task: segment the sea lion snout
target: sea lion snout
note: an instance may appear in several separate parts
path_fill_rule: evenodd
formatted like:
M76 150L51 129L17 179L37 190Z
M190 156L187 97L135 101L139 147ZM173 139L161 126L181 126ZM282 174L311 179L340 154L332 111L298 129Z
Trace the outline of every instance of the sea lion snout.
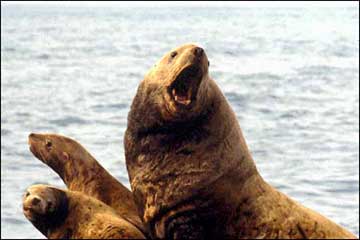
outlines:
M41 154L40 155L40 150L38 146L40 144L38 144L41 140L39 136L39 134L31 133L30 133L28 137L28 141L29 149L38 159L43 160L43 158Z
M28 145L31 146L33 145L37 142L41 141L43 138L41 134L31 133L28 136Z
M195 45L194 46L190 46L192 47L187 51L189 52L184 54L187 55L188 55L188 59L191 61L190 59L192 59L193 64L198 65L205 73L205 65L207 65L206 67L208 67L208 61L205 51L203 48Z
M42 215L46 214L47 206L47 202L39 196L35 194L32 194L28 191L27 191L24 196L23 203L23 209L24 213L27 218L32 218L32 214Z
M31 133L28 135L29 143L31 142L29 141L40 140L40 134L32 133Z
M30 133L28 136L28 145L31 146L33 142L36 135L34 133Z
M46 162L50 161L51 156L54 152L52 151L54 147L53 146L53 139L55 135L53 134L52 134L31 133L28 136L28 140L29 150L33 153L35 157L42 161L46 163Z
M200 47L195 47L193 51L195 56L199 58L202 57L202 56L204 52L204 50Z

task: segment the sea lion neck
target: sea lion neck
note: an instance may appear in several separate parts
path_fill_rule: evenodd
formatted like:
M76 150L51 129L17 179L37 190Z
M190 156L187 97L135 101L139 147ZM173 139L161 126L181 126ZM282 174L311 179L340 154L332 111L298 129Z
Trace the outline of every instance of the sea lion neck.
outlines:
M85 183L90 183L91 174L96 174L94 171L100 172L105 170L103 168L96 160L81 144L70 138L56 134L41 134L31 133L29 136L29 143L31 152L40 160L51 167L63 180L66 185L74 187L74 189L78 189L82 184L79 183L80 179ZM80 185L75 187L74 185Z
M168 214L168 210L176 206L180 206L189 200L193 195L200 196L205 188L208 195L212 192L223 191L223 184L227 182L229 177L236 180L234 184L240 189L248 179L258 173L248 150L235 115L222 94L213 80L208 79L207 102L208 106L205 111L192 120L174 124L170 124L147 128L142 128L135 124L133 116L132 115L125 136L125 151L128 171L135 198L139 201L146 201L141 204L146 207L140 211L145 222L149 223ZM155 185L164 185L169 187L165 189L155 187ZM236 202L236 197L226 200L232 203ZM144 192L150 196L143 197L143 189L148 189ZM162 206L162 208L151 208L146 206ZM154 187L156 191L156 197L152 195ZM240 142L241 144L232 145L231 142ZM187 184L190 178L192 184ZM140 114L134 110L133 114Z
M56 199L58 200L58 204L56 209L52 214L51 221L49 221L52 228L55 227L56 227L62 223L67 216L68 214L69 205L69 201L68 197L65 192L62 191L56 188L51 188L51 189L54 193Z
M184 121L179 120L179 121L158 122L157 124L150 125L147 127L137 126L139 127L129 128L135 130L136 135L139 139L151 135L165 135L177 137L182 137L184 132L193 132L204 127L208 123L214 112L214 108L213 110L210 106L209 108L203 109L203 111L197 115L191 118Z
M94 174L95 175L100 177L102 172L106 170L96 161L96 159L81 146L77 148L81 153L75 153L71 151L68 151L68 161L64 162L62 170L60 168L61 173L57 172L62 179L69 188L74 189L82 190L86 186L92 183Z

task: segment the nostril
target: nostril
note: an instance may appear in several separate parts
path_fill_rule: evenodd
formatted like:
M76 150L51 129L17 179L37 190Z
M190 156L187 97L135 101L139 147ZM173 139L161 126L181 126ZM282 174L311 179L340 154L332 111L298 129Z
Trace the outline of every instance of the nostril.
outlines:
M199 57L202 56L203 52L203 49L199 47L196 47L194 50L194 54Z
M34 205L38 204L41 200L39 198L35 197L33 198L31 203Z
M25 195L25 197L27 197L31 194L30 193L28 190Z
M31 138L35 136L35 134L34 133L30 133L29 136L29 138Z

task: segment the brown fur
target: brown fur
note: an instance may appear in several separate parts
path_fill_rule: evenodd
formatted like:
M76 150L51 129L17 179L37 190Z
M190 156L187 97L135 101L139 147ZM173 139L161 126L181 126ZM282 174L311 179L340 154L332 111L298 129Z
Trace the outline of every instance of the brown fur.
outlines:
M102 167L90 153L86 149L73 139L63 136L55 134L39 134L31 133L29 137L30 150L37 158L50 167L61 177L68 188L73 191L79 191L102 201L116 210L118 214L126 219L143 231L144 227L138 215L135 203L131 192ZM51 143L50 148L45 144Z
M173 50L178 53L174 59L169 52L152 68L141 83L132 104L128 119L128 125L125 135L125 150L127 167L134 196L144 223L152 237L167 238L346 238L356 238L353 234L319 214L301 205L270 186L260 176L250 154L235 114L214 81L208 75L208 61L206 55L202 56L201 61L194 61L194 45L185 45ZM191 64L197 65L203 70L195 97L190 106L177 105L171 97L168 90L183 68Z
M144 235L131 223L117 215L114 210L102 202L96 199L79 192L73 191L68 191L46 185L34 185L28 188L23 200L24 215L31 221L34 226L48 238L54 239L65 238L87 239L91 238L94 239L145 239Z

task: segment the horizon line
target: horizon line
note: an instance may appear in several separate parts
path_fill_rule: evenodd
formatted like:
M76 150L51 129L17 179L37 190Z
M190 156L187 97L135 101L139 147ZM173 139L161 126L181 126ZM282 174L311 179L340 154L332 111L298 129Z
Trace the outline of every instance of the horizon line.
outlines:
M263 8L298 8L321 7L327 8L330 7L359 7L359 1L286 1L273 1L269 2L265 1L119 1L121 2L113 1L53 1L49 2L45 1L1 1L1 6L13 6L17 5L26 6L55 6L78 7L238 7L251 8L256 7Z

